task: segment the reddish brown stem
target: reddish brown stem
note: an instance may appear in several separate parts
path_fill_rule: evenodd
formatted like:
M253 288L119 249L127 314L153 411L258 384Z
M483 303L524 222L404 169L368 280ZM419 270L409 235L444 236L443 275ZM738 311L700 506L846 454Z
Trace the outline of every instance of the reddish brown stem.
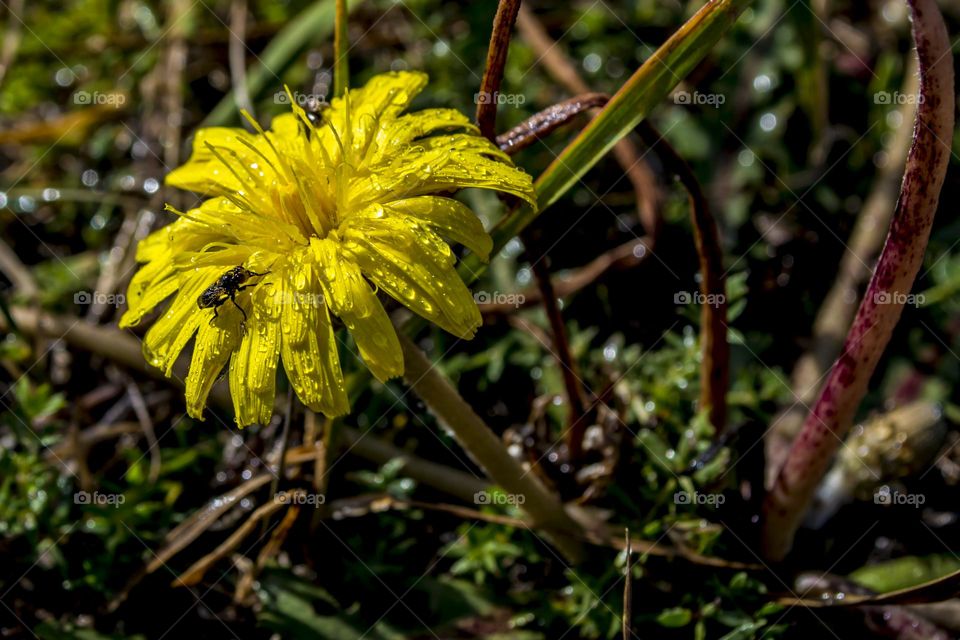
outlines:
M586 411L582 386L577 364L572 355L569 345L568 335L552 282L547 255L541 252L538 234L535 230L524 234L528 252L541 257L533 260L533 269L541 299L551 330L554 354L560 365L569 408L566 442L570 459L575 460L579 458L582 452L583 437L589 421L583 417Z
M700 382L700 409L708 408L710 421L718 431L724 430L726 425L726 395L729 383L729 346L727 338L727 309L725 283L721 249L717 224L699 182L686 162L652 125L645 121L640 123L637 130L647 146L651 148L656 147L658 156L667 170L677 176L689 195L694 239L699 258L701 277L700 331L702 356Z
M497 107L497 95L500 89L510 42L511 33L520 8L520 0L500 0L494 20L487 56L485 69L477 99L476 121L482 135L491 140L495 138L495 127Z
M808 508L814 492L839 444L849 428L872 375L899 319L907 296L921 266L949 159L954 122L953 62L947 30L934 0L907 0L913 15L913 32L917 47L920 75L920 89L913 141L907 160L899 201L884 247L839 358L835 363L816 404L791 448L764 505L762 552L767 559L776 560L784 558L791 548L795 532Z
M606 94L598 93L585 93L553 105L537 113L506 132L497 136L496 141L497 145L505 152L512 155L527 147L537 140L544 138L558 128L585 111L605 105L609 98Z
M609 271L631 269L645 261L651 254L652 241L648 236L632 240L607 251L590 262L567 275L556 276L551 279L552 287L557 298L561 299L572 295L599 280ZM495 302L478 304L483 315L511 314L517 311L540 303L542 299L540 289L535 286L524 290L517 298L515 302Z

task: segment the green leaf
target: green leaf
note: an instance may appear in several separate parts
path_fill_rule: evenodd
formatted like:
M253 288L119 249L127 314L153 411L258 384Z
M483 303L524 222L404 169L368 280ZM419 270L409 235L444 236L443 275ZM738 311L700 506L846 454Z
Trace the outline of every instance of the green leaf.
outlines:
M882 593L910 587L939 578L960 569L960 561L951 555L943 554L935 554L923 557L910 556L859 568L848 576L851 580L878 593Z
M662 626L672 628L676 628L685 626L691 622L692 614L689 609L680 607L663 610L657 617L657 622Z

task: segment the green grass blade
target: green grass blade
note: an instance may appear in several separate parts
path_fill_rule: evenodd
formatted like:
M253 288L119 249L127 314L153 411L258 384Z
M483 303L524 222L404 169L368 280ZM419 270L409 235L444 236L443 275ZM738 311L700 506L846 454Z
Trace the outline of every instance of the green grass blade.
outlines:
M705 5L657 50L616 93L602 111L538 178L536 183L538 211L525 207L502 221L494 231L494 247L497 251L508 241L529 225L540 213L558 200L622 138L641 122L712 49L752 0L716 0Z
M334 54L335 58L334 67L334 96L338 97L343 95L349 86L349 73L348 56L349 44L348 39L347 0L336 0L335 37Z

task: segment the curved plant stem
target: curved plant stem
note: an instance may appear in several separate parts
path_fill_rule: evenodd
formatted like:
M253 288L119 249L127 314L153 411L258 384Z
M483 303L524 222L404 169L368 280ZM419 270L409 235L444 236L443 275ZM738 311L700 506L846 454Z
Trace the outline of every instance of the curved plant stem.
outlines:
M334 96L338 97L343 95L349 87L349 64L348 51L349 47L348 34L348 17L347 0L336 0L335 15L334 48Z
M700 334L702 355L700 379L700 410L708 409L711 422L718 431L724 430L726 425L726 395L729 384L729 346L727 338L727 310L725 281L718 227L699 182L686 162L652 125L641 121L637 129L648 148L657 147L657 154L664 164L666 169L677 176L689 195L694 239L699 258L701 277Z
M769 560L780 560L790 551L795 532L809 505L813 494L838 445L848 430L871 377L899 319L907 295L921 266L949 159L954 122L953 64L947 30L934 0L909 0L920 69L920 95L912 146L908 155L899 202L881 256L843 347L816 404L790 450L764 505L762 552Z
M425 355L404 333L399 333L404 356L404 377L410 387L471 457L497 485L510 494L517 497L521 507L532 519L535 525L551 532L549 536L554 545L573 562L582 556L580 545L569 535L580 531L580 527L566 512L560 500L545 487L532 472L525 471L518 461L511 457L504 445L484 422L463 399L447 378L441 374Z
M476 120L482 136L494 141L497 107L497 95L500 89L509 47L510 37L520 6L520 0L500 0L494 19L487 55L485 69L477 98Z
M701 186L689 166L655 128L647 122L641 122L636 129L649 149L657 146L657 153L668 171L676 175L689 194L691 207L691 220L702 273L701 291L705 300L714 302L701 305L701 342L702 350L700 407L709 409L711 423L720 431L724 428L726 420L726 394L729 382L729 345L727 339L725 281L722 262L722 253L717 225ZM509 153L529 145L535 137L551 131L590 106L602 106L610 99L600 92L576 97L542 111L496 139L498 144ZM571 431L571 453L575 454L578 441L576 434ZM543 285L540 285L538 300L544 300Z
M497 136L495 140L496 144L505 152L512 155L529 146L539 139L543 138L581 113L603 106L610 98L604 93L584 93L545 108L506 132Z
M527 229L523 236L528 252L533 255L533 269L541 294L541 299L551 328L554 356L559 362L564 382L569 409L568 449L572 458L579 457L586 423L583 419L584 410L583 393L577 371L577 366L570 352L566 328L553 289L546 251L542 250L539 234L536 229ZM520 9L520 0L500 0L496 14L488 50L485 70L477 100L477 121L481 134L499 145L499 138L495 134L497 95L501 84L510 41L510 35Z
M791 381L793 404L778 416L766 437L767 484L772 483L792 441L800 430L809 407L815 402L823 380L840 351L857 309L858 293L871 275L870 266L880 251L893 213L907 155L912 139L912 122L917 107L908 100L898 108L901 123L886 149L887 162L877 175L872 189L857 217L834 281L817 314L813 327L809 349L798 359L794 367ZM901 94L907 96L916 95L918 88L916 61L912 59L905 73Z
M569 410L567 418L566 441L569 458L574 461L580 458L583 448L583 438L589 422L586 418L587 411L584 400L585 393L579 373L579 367L574 358L570 348L568 334L550 273L548 250L544 249L538 229L528 229L522 236L531 260L539 294L550 328L553 348L551 353L559 363Z

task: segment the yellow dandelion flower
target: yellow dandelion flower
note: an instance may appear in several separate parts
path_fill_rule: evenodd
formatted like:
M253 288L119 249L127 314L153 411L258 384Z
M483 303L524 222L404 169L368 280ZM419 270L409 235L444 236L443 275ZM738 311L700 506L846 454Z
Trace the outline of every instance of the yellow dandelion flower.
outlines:
M300 108L274 118L270 131L249 132L236 128L207 128L196 132L191 159L167 176L167 184L212 196L139 244L136 259L144 264L130 284L122 327L133 326L168 296L174 300L145 335L144 356L169 376L180 352L196 336L186 387L187 412L200 420L211 386L226 366L238 426L266 422L273 412L278 357L282 361L293 389L306 406L334 417L349 411L331 315L339 319L351 333L367 368L381 381L403 374L403 359L397 335L376 293L379 289L452 334L470 339L482 322L476 303L454 268L456 258L446 241L458 242L486 260L493 244L479 220L467 206L442 194L468 186L510 193L534 205L532 181L455 109L430 109L403 114L428 80L422 73L402 72L375 76L365 87L345 92L313 120Z

